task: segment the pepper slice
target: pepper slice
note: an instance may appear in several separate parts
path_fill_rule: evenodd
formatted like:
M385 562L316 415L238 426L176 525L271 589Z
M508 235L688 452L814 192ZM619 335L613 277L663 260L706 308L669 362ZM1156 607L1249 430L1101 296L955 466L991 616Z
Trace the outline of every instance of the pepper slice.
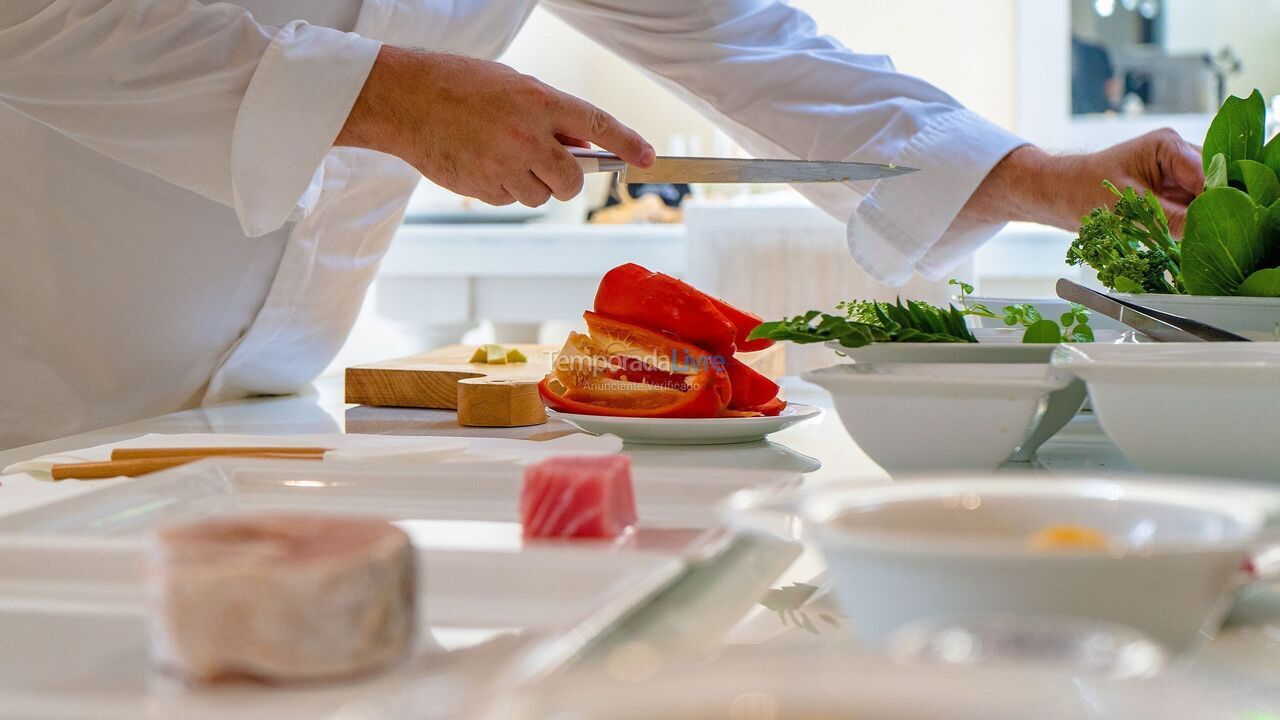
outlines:
M762 323L763 319L759 316L740 309L718 298L703 293L711 302L735 327L735 343L737 352L749 352L763 350L773 345L775 341L763 338L751 340L747 339L751 332Z
M728 405L732 392L728 374L718 359L696 346L645 328L588 312L584 314L590 335L572 332L556 359L552 370L538 386L541 394L548 407L570 413L614 416L684 418L717 417Z
M665 274L652 272L634 262L615 267L602 277L594 303L594 310L598 314L659 331L670 333L701 348L726 356L734 352L735 339L739 333L733 322L704 294L686 283Z
M731 357L725 359L724 364L732 386L732 393L729 408L735 410L751 410L776 398L780 387L768 378L736 359Z

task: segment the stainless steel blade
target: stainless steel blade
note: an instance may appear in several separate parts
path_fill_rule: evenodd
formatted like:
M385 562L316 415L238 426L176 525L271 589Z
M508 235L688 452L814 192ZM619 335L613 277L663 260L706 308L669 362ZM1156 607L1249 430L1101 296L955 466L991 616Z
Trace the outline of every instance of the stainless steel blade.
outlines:
M916 168L870 163L853 162L685 157L658 157L650 168L641 168L628 165L612 154L576 148L569 148L585 172L625 172L625 183L783 183L844 182L888 178L916 172Z
M1112 318L1161 342L1199 342L1250 341L1244 337L1202 322L1160 311L1104 294L1064 278L1057 281L1056 290L1060 298L1077 303Z

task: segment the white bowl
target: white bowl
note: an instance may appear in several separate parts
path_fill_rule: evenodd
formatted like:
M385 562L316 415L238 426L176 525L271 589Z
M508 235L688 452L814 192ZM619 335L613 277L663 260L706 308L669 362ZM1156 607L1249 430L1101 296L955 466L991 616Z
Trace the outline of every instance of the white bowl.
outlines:
M1280 480L1280 443L1277 439L1276 416L1280 403L1280 346L1270 343L1164 343L1139 345L1062 346L1054 355L1053 365L1076 375L1087 382L1095 412L1104 431L1129 459L1146 471Z
M837 595L859 637L880 645L909 623L938 617L1006 615L1083 617L1132 627L1180 653L1215 632L1244 576L1241 569L1267 516L1248 496L1232 496L1204 486L1163 482L1117 482L1083 479L1038 479L1030 476L996 480L973 478L915 481L875 487L848 487L782 496L746 491L729 500L726 515L738 525L774 533L781 523L759 520L771 514L796 513L803 521L803 536L815 541L828 563ZM1040 550L1030 547L1030 537L1049 526L1082 525L1104 533L1111 541L1108 550Z
M1048 405L1048 395L1071 386L1074 378L1045 364L952 363L858 363L837 365L805 374L804 378L830 391L844 428L864 452L891 474L928 470L995 469L1005 462L1029 437L1034 424Z
M856 363L970 363L1021 364L1048 363L1056 346L1047 344L979 343L879 343L857 348L844 348L835 342L828 342L827 346L840 352ZM1044 410L1039 416L1034 426L1008 460L1015 462L1029 462L1034 459L1036 451L1066 425L1081 409L1087 399L1087 390L1082 381L1076 380L1062 389L1049 393ZM1000 332L978 330L979 333Z
M1280 298L1199 296L1162 294L1116 294L1117 296L1154 309L1200 321L1240 334L1253 340L1272 341L1280 339Z

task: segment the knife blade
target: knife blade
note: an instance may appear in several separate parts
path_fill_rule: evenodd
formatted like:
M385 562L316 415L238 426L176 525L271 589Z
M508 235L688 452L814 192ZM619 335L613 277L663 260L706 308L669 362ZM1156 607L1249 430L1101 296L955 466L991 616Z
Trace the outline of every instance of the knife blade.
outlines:
M623 174L622 183L789 183L844 182L888 178L916 172L916 168L874 163L769 159L751 159L659 156L648 169L628 165L614 154L580 148L568 148L585 172L617 172Z
M1096 291L1062 277L1057 281L1056 292L1060 298L1085 306L1145 334L1158 342L1199 342L1250 341L1246 337L1191 319L1153 309Z

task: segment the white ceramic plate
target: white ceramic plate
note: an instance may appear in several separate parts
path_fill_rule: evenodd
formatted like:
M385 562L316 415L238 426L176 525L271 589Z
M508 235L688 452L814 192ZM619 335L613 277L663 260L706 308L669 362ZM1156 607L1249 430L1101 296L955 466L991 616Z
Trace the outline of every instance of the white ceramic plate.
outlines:
M1280 480L1280 447L1275 434L1275 408L1280 407L1280 346L1273 343L1165 343L1144 345L1111 345L1063 347L1055 354L1053 363L1087 382L1095 412L1104 431L1129 459L1145 471Z
M236 717L319 719L332 717L336 708L365 699L376 701L450 670L459 651L490 642L509 642L509 654L527 641L501 637L513 632L536 641L551 634L563 635L560 658L578 651L577 644L610 626L677 578L685 566L676 558L649 552L613 556L571 547L546 547L519 554L458 551L420 550L417 556L422 584L418 612L418 636L412 656L394 668L369 678L280 689L249 683L233 683L190 688L149 669L142 597L142 545L137 539L24 537L0 539L0 690L0 715L7 717L102 719L147 718L183 720Z
M774 417L673 419L659 418L637 418L572 414L548 410L549 414L586 432L599 435L614 434L629 443L669 445L700 445L733 444L760 441L769 435L820 416L822 412L821 408L791 402L779 415Z

